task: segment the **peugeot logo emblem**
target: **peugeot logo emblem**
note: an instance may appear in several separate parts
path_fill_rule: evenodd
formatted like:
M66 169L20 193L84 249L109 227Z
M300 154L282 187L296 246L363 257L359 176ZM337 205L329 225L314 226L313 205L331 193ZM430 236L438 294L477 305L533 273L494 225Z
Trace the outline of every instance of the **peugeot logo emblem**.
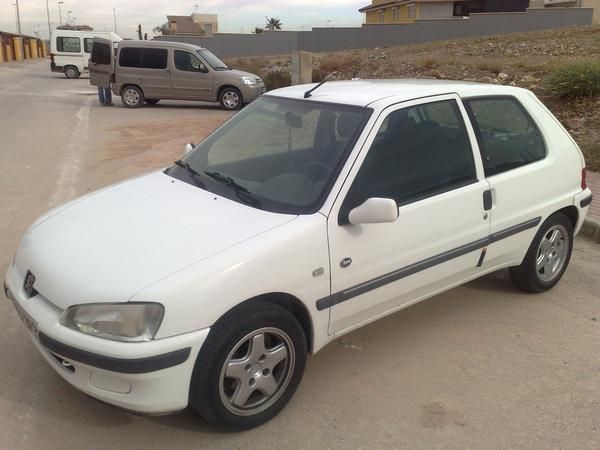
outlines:
M34 288L34 284L36 279L34 275L29 271L28 271L25 277L23 288L27 298L30 298L37 294L37 293Z

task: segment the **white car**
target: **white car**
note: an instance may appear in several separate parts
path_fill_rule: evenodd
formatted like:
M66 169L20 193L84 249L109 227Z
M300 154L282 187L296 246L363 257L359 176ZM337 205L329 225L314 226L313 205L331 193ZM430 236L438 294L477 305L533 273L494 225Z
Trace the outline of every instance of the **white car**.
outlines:
M54 209L35 222L26 233L6 276L5 289L42 355L64 379L87 394L120 407L146 413L164 413L192 406L207 422L225 429L247 429L268 421L284 407L300 384L308 353L315 353L342 335L417 302L491 272L508 267L516 286L534 293L553 288L568 266L575 234L579 231L591 201L582 154L569 134L531 92L514 87L438 81L355 81L285 88L273 91L242 110L171 167L102 189Z

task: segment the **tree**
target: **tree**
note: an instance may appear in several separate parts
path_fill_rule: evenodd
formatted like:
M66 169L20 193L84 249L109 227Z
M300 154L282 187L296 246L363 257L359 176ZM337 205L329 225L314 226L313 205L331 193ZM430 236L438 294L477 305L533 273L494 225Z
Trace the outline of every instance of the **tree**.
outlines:
M157 26L152 30L155 35L169 35L170 33L170 31L167 23L165 23L165 24Z
M273 18L265 17L267 22L265 28L268 30L272 31L276 31L281 30L282 25L283 25L279 18Z
M264 30L263 28L259 27L255 27L254 32L253 30L253 34L263 34Z

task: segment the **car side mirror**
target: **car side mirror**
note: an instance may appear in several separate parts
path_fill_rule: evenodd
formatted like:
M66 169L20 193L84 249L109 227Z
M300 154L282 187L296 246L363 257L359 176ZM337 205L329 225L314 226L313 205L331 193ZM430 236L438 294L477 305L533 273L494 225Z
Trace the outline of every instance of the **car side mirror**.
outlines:
M351 210L348 217L350 224L356 225L363 224L368 224L391 223L396 221L399 216L399 212L397 204L395 200L387 198L376 198L374 197L367 200L359 206Z
M187 143L184 149L184 156L191 152L195 147L196 146L192 143Z

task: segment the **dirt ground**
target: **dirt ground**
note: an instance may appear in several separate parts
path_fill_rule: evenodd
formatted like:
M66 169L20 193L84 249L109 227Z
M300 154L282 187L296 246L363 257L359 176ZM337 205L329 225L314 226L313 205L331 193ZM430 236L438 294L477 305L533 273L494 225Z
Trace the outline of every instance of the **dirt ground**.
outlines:
M600 245L578 237L569 271L556 289L542 295L527 295L513 288L503 271L457 288L356 331L310 357L303 382L290 404L271 422L247 433L216 433L189 410L165 417L137 416L98 402L69 386L39 355L9 301L0 301L0 449L143 449L188 448L259 449L434 448L553 448L596 449L600 447L600 345ZM131 111L117 103L113 108L100 107L86 80L66 80L49 72L46 62L17 65L0 65L0 217L0 268L7 268L23 233L35 218L53 206L107 184L162 167L180 157L184 144L201 138L230 115L209 104L171 102Z

